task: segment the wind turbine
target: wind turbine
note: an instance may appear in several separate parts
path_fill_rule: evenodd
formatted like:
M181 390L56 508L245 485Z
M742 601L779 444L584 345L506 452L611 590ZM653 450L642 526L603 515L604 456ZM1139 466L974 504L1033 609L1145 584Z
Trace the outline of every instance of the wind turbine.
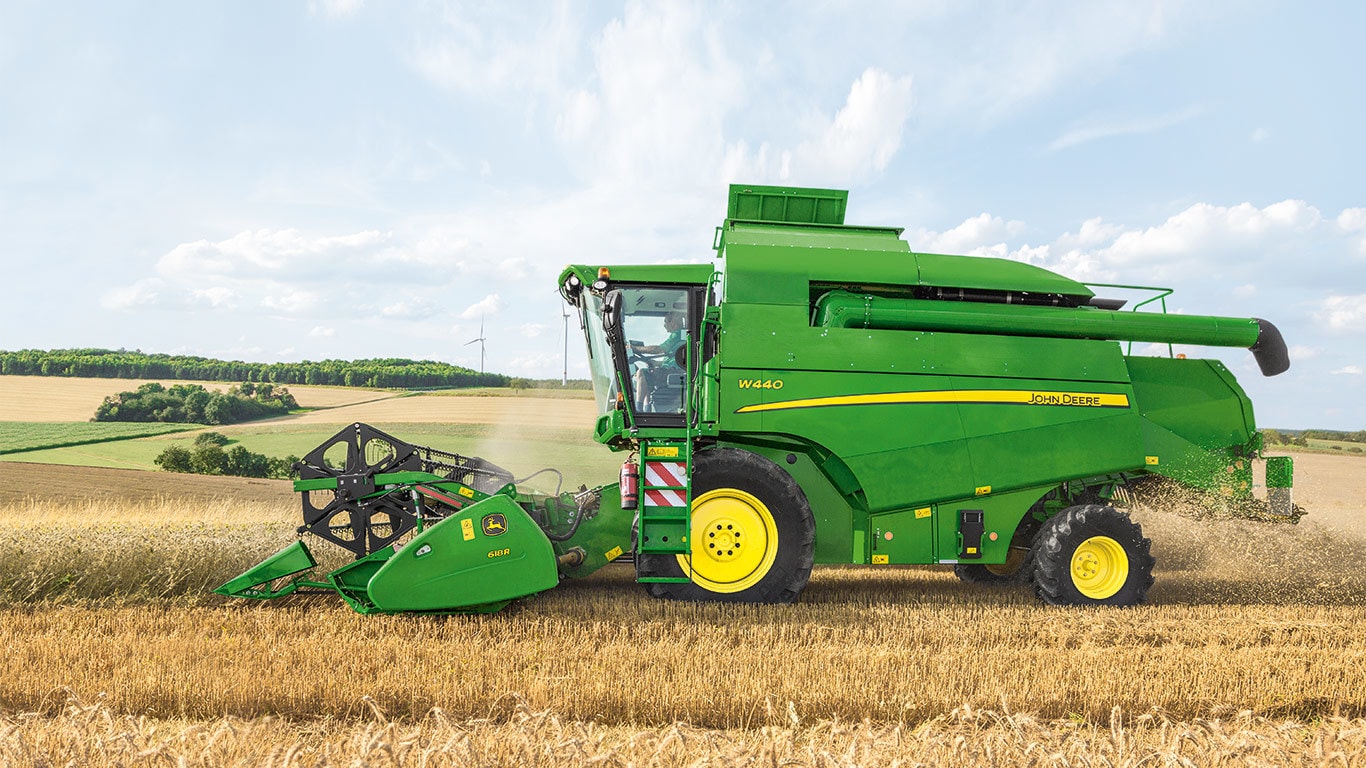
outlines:
M484 316L481 315L481 323L479 335L476 339L469 341L465 346L476 343L480 343L480 371L481 377L484 373L485 357L485 347L484 343L486 340L484 336Z

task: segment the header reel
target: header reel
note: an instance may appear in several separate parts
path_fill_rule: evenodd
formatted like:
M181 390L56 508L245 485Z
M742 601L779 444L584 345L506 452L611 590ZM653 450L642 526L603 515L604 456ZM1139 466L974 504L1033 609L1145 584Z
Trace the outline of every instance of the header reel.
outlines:
M343 429L309 453L295 467L300 477L304 523L297 531L311 533L352 553L358 559L387 547L422 524L427 526L450 514L444 505L427 502L406 483L395 484L391 491L377 496L376 476L408 472L439 476L492 496L514 481L510 472L484 460L406 443L366 424L356 423Z

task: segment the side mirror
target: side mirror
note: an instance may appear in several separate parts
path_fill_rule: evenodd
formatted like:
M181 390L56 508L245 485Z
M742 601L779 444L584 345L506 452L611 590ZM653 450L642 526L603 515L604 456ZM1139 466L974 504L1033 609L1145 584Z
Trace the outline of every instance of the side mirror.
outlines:
M604 328L610 336L615 337L620 327L622 308L622 295L620 290L612 290L605 295L602 312Z

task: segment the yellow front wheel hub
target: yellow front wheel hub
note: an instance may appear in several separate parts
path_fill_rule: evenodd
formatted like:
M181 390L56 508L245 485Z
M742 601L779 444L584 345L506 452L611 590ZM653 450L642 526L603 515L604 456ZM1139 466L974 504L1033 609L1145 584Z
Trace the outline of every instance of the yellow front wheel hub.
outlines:
M771 512L763 502L751 494L735 488L722 488L706 492L694 499L691 511L691 560L681 555L677 559L684 572L690 574L692 581L707 590L720 593L740 592L759 583L771 569L777 554L778 544L777 527Z
M1073 583L1081 594L1092 599L1101 600L1114 596L1124 585L1129 575L1129 559L1122 545L1112 538L1105 536L1096 536L1083 541L1074 552L1071 559L1071 575Z

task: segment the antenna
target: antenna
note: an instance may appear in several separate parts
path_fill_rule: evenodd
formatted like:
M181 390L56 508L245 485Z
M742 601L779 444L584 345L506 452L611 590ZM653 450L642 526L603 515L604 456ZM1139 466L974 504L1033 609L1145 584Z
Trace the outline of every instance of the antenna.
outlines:
M564 330L564 358L562 380L562 388L567 388L567 357L568 341L567 322L570 316L570 313L566 305L562 303L561 305Z
M485 359L485 347L484 343L486 340L484 336L484 316L481 315L481 322L479 336L475 339L467 342L465 346L476 343L480 343L480 371L481 377L484 373Z

